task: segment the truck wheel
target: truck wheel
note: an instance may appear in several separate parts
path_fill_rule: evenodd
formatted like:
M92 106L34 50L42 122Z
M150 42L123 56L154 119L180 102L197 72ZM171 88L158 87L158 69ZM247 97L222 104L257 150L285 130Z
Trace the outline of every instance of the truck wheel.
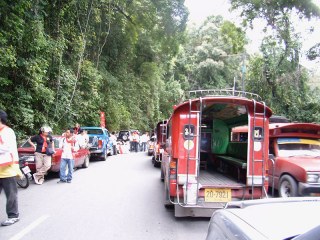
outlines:
M160 173L160 179L163 183L164 181L164 174L161 166Z
M289 175L284 175L280 178L279 189L278 187L279 196L284 198L289 197L293 197L298 196L298 187L296 182L294 178Z
M103 155L102 160L105 161L107 160L107 150L105 150Z
M88 154L85 158L84 162L82 166L82 168L88 168L89 166L89 160L90 158Z
M154 162L154 166L155 168L159 168L161 166L161 162L155 161Z

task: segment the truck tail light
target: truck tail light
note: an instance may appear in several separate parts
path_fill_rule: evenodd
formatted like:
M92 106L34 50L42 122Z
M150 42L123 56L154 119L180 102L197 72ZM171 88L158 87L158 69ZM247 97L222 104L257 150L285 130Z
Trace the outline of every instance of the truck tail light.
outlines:
M177 179L177 161L175 160L171 160L170 162L169 169L170 173L169 171L169 178L172 179Z
M101 140L99 140L98 143L98 148L102 148L102 147L103 143L102 145L103 141Z

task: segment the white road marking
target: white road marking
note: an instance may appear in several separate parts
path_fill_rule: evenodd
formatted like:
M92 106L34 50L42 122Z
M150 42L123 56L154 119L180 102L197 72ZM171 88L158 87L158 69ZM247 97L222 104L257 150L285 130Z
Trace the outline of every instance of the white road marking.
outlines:
M10 240L17 240L21 239L28 233L39 225L46 220L49 216L50 215L45 215L41 217L36 220L21 231L9 239Z

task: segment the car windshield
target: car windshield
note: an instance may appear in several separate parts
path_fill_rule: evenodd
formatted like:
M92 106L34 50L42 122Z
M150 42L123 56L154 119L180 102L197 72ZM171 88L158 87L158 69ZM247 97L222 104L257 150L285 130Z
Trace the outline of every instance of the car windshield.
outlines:
M53 139L55 148L59 148L59 142L62 138L57 137L59 138L54 137ZM25 141L23 144L22 143L20 147L23 148L28 148L32 147L30 143L27 141L29 140ZM34 143L35 145L37 144L35 143Z
M101 129L83 129L87 131L87 134L98 135L103 135L103 130Z
M293 138L286 138L284 139L278 139L278 145L279 153L278 153L280 157L303 156L305 156L320 157L320 141L318 140L311 139Z

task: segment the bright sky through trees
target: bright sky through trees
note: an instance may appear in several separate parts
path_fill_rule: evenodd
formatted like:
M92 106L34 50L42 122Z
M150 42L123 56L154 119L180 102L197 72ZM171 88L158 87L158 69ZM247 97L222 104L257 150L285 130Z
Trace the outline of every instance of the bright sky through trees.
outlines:
M189 20L188 24L190 25L194 24L199 25L204 21L207 16L214 15L221 15L224 19L229 20L239 25L240 25L241 20L239 16L236 12L229 12L230 5L229 0L185 0L185 4L189 10ZM320 28L315 28L314 33L311 35L306 33L308 28L311 24L316 25L314 21L310 22L306 21L302 22L300 19L297 23L296 29L302 33L303 39L303 50L305 51L309 48L315 44L320 42ZM247 49L250 53L257 52L262 39L264 35L260 26L262 26L263 22L255 21L253 30L248 29L246 33L250 40L250 42ZM320 63L316 63L304 62L303 64L311 68L320 68ZM314 0L315 3L320 6L320 0ZM319 27L320 20L318 20L318 25Z

